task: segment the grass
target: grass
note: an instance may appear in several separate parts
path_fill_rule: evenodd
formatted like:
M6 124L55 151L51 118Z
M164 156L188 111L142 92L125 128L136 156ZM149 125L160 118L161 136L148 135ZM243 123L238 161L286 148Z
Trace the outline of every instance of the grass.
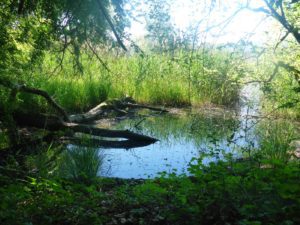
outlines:
M60 161L59 167L57 171L58 176L64 178L74 180L75 182L88 183L97 178L103 167L104 156L99 149L88 147L82 147L74 146L69 148L64 152L62 154Z
M160 55L153 53L147 56L140 56L135 54L130 56L125 55L117 57L108 54L104 54L103 58L112 72L107 72L98 61L85 55L81 58L84 66L84 70L83 74L74 71L72 63L68 61L67 56L62 70L55 74L51 74L55 68L53 60L51 55L47 55L43 66L32 75L23 77L27 84L44 89L48 92L65 108L70 112L80 111L84 111L97 104L107 99L124 97L129 95L140 102L158 105L173 106L186 106L196 104L210 103L224 105L232 105L238 100L239 86L237 82L242 75L235 71L224 62L227 56L226 53L219 51L206 57L206 64L204 67L200 55L196 55L192 62L186 61L190 54L179 52L176 58L166 55ZM34 98L24 94L20 96L20 102L26 104L32 104ZM38 104L45 106L44 100L36 100L35 98L34 102L38 101Z
M11 175L11 169L0 174L0 216L1 224L136 224L170 224L179 225L190 224L194 225L203 224L234 224L245 225L274 224L295 225L300 223L299 211L300 207L300 173L299 160L288 160L289 144L297 135L293 130L293 124L273 121L273 125L263 124L258 129L258 134L261 139L261 144L258 152L249 151L253 155L243 162L238 162L228 155L227 160L204 164L201 157L195 158L189 167L190 176L162 173L161 177L152 180L142 181L96 178L98 172L102 165L103 158L99 157L97 150L88 148L71 148L62 155L59 172L45 178L39 174L19 178ZM16 169L24 170L23 166L16 163ZM202 121L197 116L194 121ZM180 131L174 124L174 129ZM36 159L40 162L40 155ZM201 131L201 125L197 131ZM187 125L192 122L188 121Z
M57 99L59 100L60 104L70 111L74 110L78 111L82 111L86 110L91 107L96 105L108 98L109 89L109 85L106 85L96 80L98 79L87 79L83 78L71 79L63 79L58 77L45 84L43 84L41 88L45 89Z
M282 120L275 121L265 121L258 124L258 136L260 139L260 148L257 154L261 154L265 159L277 161L281 161L288 162L291 158L291 154L294 149L291 145L292 141L300 138L299 134L297 134L297 129L295 125L288 121Z

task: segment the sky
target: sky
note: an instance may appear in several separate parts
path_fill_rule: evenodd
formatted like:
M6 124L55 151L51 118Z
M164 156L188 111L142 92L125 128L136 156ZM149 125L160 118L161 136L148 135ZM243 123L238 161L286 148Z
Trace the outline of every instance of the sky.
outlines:
M202 23L199 24L198 35L202 36L207 27L213 26L217 24L223 24L210 30L205 37L207 42L220 43L237 42L242 39L249 40L255 43L263 43L267 41L271 38L278 38L273 35L270 36L270 33L274 32L274 24L277 24L269 17L267 19L265 13L255 12L245 9L241 11L232 18L229 23L223 23L236 12L240 5L245 3L247 0L220 0L215 2L221 2L221 4L216 4L211 12L209 14L209 1L201 0L172 0L171 11L171 19L176 28L183 31L187 29L190 24L197 24L201 19L205 18ZM128 31L132 33L133 39L138 39L146 34L145 25L137 22L133 20L131 29ZM264 6L263 0L251 0L251 7L256 8Z

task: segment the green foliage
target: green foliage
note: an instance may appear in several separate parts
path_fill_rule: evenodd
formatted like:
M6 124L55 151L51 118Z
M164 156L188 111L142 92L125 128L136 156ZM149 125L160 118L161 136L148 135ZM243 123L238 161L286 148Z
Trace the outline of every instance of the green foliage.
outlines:
M103 165L104 156L99 149L88 147L71 147L64 152L63 152L60 160L60 164L58 166L57 173L59 177L70 179L78 182L85 183L89 183L93 181L97 177L98 177Z
M145 213L141 217L149 219L151 223L156 224L151 220L156 217L155 212L166 224L261 224L297 224L300 218L297 214L299 207L300 194L299 181L295 181L299 178L299 163L284 164L280 163L273 168L269 169L260 169L259 162L255 161L248 163L227 163L223 162L213 163L208 166L203 166L200 159L196 164L191 165L190 170L192 178L186 177L177 177L173 176L166 178L161 178L155 181L146 183L135 187L134 195L138 204L133 206L143 208ZM150 209L160 208L156 211L152 211L151 217L147 215Z
M68 181L64 179L53 179L30 178L19 180L6 179L1 176L0 196L2 200L0 204L0 218L2 224L33 224L37 223L50 224L99 224L114 223L119 224L123 223L136 224L299 224L300 218L298 213L300 209L300 172L299 161L293 161L285 162L281 160L269 160L259 155L253 155L248 161L237 162L229 155L226 162L220 161L204 165L201 158L192 160L189 168L190 176L170 174L162 174L160 178L146 181L122 181L100 178L88 184L82 184L77 181Z
M262 154L264 158L276 161L277 160L287 161L290 160L293 149L293 145L292 147L290 143L300 137L297 133L296 127L290 122L277 120L279 121L274 121L273 120L271 124L270 121L262 122L258 125L258 135L260 139L260 149L258 150L258 154Z
M48 77L46 74L51 73L55 67L53 62L52 55L47 55L42 71L37 70L34 75L28 78L26 82L33 86L46 90L51 95L65 108L69 111L84 111L109 98L119 98L128 95L140 102L144 102L154 104L174 106L181 106L193 104L212 103L216 104L231 105L237 101L239 89L238 81L243 76L243 72L230 67L226 64L227 53L220 51L216 51L210 56L206 56L206 63L204 69L201 60L201 54L199 53L191 64L185 60L189 52L178 52L178 57L174 59L166 53L161 55L152 53L147 56L142 56L136 55L115 57L111 54L105 53L103 58L106 62L111 71L110 73L104 70L102 65L95 59L91 58L86 55L82 57L82 62L85 68L84 73L82 76L72 69L72 62L67 60L69 56L67 55L61 71L57 75ZM43 99L38 100L34 97L25 94L19 96L21 107L37 103L41 109L46 107ZM191 75L189 78L189 66L191 66ZM32 109L38 107L33 105Z
M90 44L107 45L114 43L105 14L109 11L118 32L121 36L128 21L124 19L123 0L101 1L96 0L86 1L80 0L28 1L2 0L0 4L0 83L5 85L8 80L19 82L46 90L64 107L69 111L84 111L106 99L129 95L141 102L154 104L178 106L206 103L232 105L237 101L240 80L253 71L260 78L265 95L277 108L293 108L299 118L299 86L295 72L280 68L277 75L269 80L274 67L269 61L272 57L277 63L276 55L266 53L261 69L255 72L256 65L246 62L239 51L232 52L227 48L208 46L196 49L187 39L184 49L175 49L175 36L168 11L168 4L161 6L159 1L151 1L148 22L149 35L162 49L157 53L125 55L117 56L102 50L101 59L106 62L111 71L105 71L103 64L91 57L89 50L84 54L80 54ZM300 224L300 171L299 160L292 160L290 156L291 147L290 143L296 136L290 125L275 123L275 128L258 130L258 134L261 139L260 149L243 162L236 161L231 156L227 156L226 161L219 161L205 165L199 157L190 163L189 176L163 173L158 179L144 181L108 181L102 178L97 178L103 163L103 156L99 155L99 151L91 148L71 148L62 153L54 166L49 164L55 155L50 148L46 151L27 156L24 161L11 156L0 168L0 224L182 224ZM43 99L25 94L18 94L16 103L11 101L9 91L0 88L0 148L7 147L8 135L7 128L14 125L11 116L14 109L18 107L34 111L50 111ZM212 136L222 137L233 132L225 130L210 135L205 129L210 123L199 124L195 122L184 128L188 132L197 132L205 138ZM287 50L279 56L280 60L291 62L296 69L299 65L299 51L289 44ZM293 27L298 28L299 2L290 4L286 16ZM175 123L170 129L178 129L176 135L181 136L182 132ZM268 1L279 4L274 6L277 11L282 1ZM59 71L56 63L62 62L63 69ZM231 121L222 120L231 124L234 130L236 124ZM99 8L98 2L103 3L104 11ZM162 130L159 134L166 135L169 130ZM200 119L194 116L195 121Z
M7 135L3 132L1 130L0 135L0 149L4 149L4 148L8 147L8 142L9 144L8 140L9 142Z
M123 9L124 0L112 1L100 1L96 0L88 1L76 0L78 1L64 0L46 1L42 0L36 1L19 1L5 0L0 3L1 12L0 16L1 20L1 33L0 38L1 55L4 60L1 63L1 73L5 72L9 74L18 69L31 69L37 61L44 55L44 51L53 48L57 51L61 51L67 47L73 52L75 65L80 69L80 58L79 54L83 45L88 41L92 43L103 43L112 39L106 30L110 29L107 17L110 11L114 17L119 32L122 32L127 22Z
M103 224L103 218L101 215L102 210L98 202L102 200L102 194L93 187L86 187L82 185L73 184L66 182L61 183L53 180L43 180L31 178L27 184L18 183L2 186L0 192L2 201L0 206L1 210L0 216L2 224L55 224L87 224Z
M111 72L107 72L97 60L86 55L83 55L82 60L85 69L83 76L74 70L70 58L69 54L66 55L62 70L55 75L51 75L56 66L52 53L47 54L43 63L40 69L35 69L35 72L29 76L23 76L28 85L42 89L46 91L63 107L69 112L83 112L110 98L119 98L130 95L137 101L153 104L172 106L184 106L192 104L197 105L205 103L209 103L227 105L232 105L237 101L238 97L239 87L238 82L244 74L243 70L238 70L234 67L230 67L226 61L228 57L227 52L217 51L210 54L211 56L205 55L206 59L205 67L203 67L200 51L196 56L191 64L186 60L188 56L188 52L178 52L178 56L175 60L167 54L158 55L153 53L147 56L142 56L136 55L115 57L111 54L106 53L104 58ZM42 112L51 112L44 99L30 94L21 93L17 95L17 102L16 107L25 110L27 109ZM3 99L7 98L8 93L3 93ZM191 70L191 76L189 76L189 66Z
M280 47L277 51L281 54L274 54L273 50L266 48L265 53L261 58L259 62L257 71L251 75L252 79L256 79L261 81L261 87L264 93L264 99L263 104L266 112L271 112L276 110L273 114L277 114L281 116L288 117L296 119L300 118L300 92L298 91L299 87L299 72L292 70L291 67L295 69L299 68L300 64L300 46L293 43L286 44L287 46Z

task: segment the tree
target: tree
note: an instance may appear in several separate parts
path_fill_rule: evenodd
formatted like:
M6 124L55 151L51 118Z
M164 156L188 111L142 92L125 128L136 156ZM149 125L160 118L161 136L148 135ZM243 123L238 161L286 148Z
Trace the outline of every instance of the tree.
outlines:
M147 5L148 11L146 18L146 28L148 32L147 37L153 45L153 50L164 51L173 50L175 47L175 39L176 33L173 25L171 20L170 11L171 4L169 0L150 0L152 1L147 1Z
M268 79L261 81L257 81L263 83L263 87L266 93L269 93L270 97L274 100L280 102L278 108L292 108L299 109L300 105L299 95L300 91L299 89L300 85L299 50L297 52L297 47L300 47L300 0L263 0L265 6L263 7L255 8L247 7L254 11L262 12L278 21L285 30L285 33L276 44L274 49L272 50L272 54L274 54L274 50L290 35L294 38L296 42L290 43L281 49L280 59L276 63L273 70ZM280 68L286 71L288 75L292 77L291 81L287 84L282 83L274 82L276 74L280 72ZM286 91L287 95L284 97L285 93ZM279 94L275 92L282 92Z
M15 125L12 116L14 109L14 100L18 92L25 92L42 96L57 110L64 120L67 120L67 116L63 109L44 91L26 86L25 74L29 73L43 58L45 51L51 51L60 54L59 64L63 61L64 55L67 48L73 53L74 65L79 71L82 71L82 66L80 62L80 52L83 47L95 44L114 42L114 38L119 46L126 50L122 40L123 31L127 22L123 9L126 0L55 0L51 1L45 0L4 0L0 2L0 77L0 124L3 130L8 130L12 145L17 142Z
M285 40L286 37L290 34L292 34L299 45L300 43L300 20L299 22L300 14L300 1L298 0L263 0L264 4L265 2L265 7L255 8L250 8L251 10L256 11L262 12L270 16L271 16L279 22L286 30L286 34L282 37L281 41Z
M26 66L33 64L43 56L44 50L50 49L63 54L68 47L73 53L76 66L82 70L79 59L81 47L88 42L94 43L101 43L114 40L110 32L111 30L117 41L122 48L126 49L122 41L122 34L126 20L123 10L124 0L93 0L89 1L81 0L52 0L54 1L40 0L35 1L29 0L5 0L0 2L0 43L1 53L0 73L10 73L11 70L15 70L22 69L22 74ZM115 18L114 24L111 17Z

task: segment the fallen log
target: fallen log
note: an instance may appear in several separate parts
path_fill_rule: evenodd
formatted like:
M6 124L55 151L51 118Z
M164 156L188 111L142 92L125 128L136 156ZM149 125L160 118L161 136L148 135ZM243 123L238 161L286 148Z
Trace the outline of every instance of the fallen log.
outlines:
M14 118L19 126L31 126L39 128L44 129L55 131L63 130L68 131L66 130L72 131L72 135L76 132L97 136L103 137L114 138L123 138L136 143L133 145L137 145L139 141L142 146L143 144L148 145L155 142L159 140L145 135L135 133L128 130L115 130L99 128L92 125L73 123L66 122L56 116L52 116L40 114L34 114L23 113L19 112L14 114ZM130 146L128 142L124 142L124 146ZM105 146L108 146L108 141Z
M94 147L97 148L101 147L102 148L114 148L129 149L146 146L153 143L151 142L140 141L128 140L115 140L117 141L111 140L102 140L95 138L89 138L88 143L89 148L90 147ZM79 146L86 146L87 144L87 143L82 140L81 138L77 137L64 137L59 140L63 143L75 144Z
M69 121L72 122L78 123L83 122L88 122L96 119L104 113L104 108L106 104L104 103L102 103L93 108L89 111L85 113L81 114L77 114L71 115L69 117Z
M135 133L128 130L117 130L105 129L92 126L83 124L69 123L65 123L64 121L64 127L73 130L74 132L78 132L97 136L113 138L125 138L129 140L135 141L139 141L153 143L159 140L156 139L148 136Z
M124 99L118 100L112 100L101 103L87 112L82 114L78 114L72 115L69 116L69 121L72 122L78 123L89 122L97 119L102 115L109 110L115 111L120 114L123 115L127 114L128 112L123 109L130 108L135 109L137 108L142 109L147 109L164 113L168 112L167 110L160 108L144 105L135 103L135 101L129 97L125 97Z
M78 132L102 137L119 138L124 138L128 140L122 142L122 146L131 146L130 141L140 145L155 143L157 139L148 136L135 133L128 130L112 130L99 128L91 125L83 124L84 122L96 119L100 115L107 109L115 110L120 113L128 113L121 109L130 108L145 108L158 111L166 112L166 110L160 109L153 107L136 104L134 100L129 97L119 100L112 100L109 102L102 103L83 114L68 116L65 110L58 104L55 101L47 92L39 89L28 87L24 85L15 84L4 78L0 78L0 85L1 85L11 90L11 99L14 100L18 92L24 92L44 97L49 104L58 112L60 116L27 113L19 111L13 111L13 118L17 125L22 126L29 126L56 131L61 130L71 130L73 133ZM119 145L121 143L115 143L115 146ZM105 143L108 145L109 141Z

